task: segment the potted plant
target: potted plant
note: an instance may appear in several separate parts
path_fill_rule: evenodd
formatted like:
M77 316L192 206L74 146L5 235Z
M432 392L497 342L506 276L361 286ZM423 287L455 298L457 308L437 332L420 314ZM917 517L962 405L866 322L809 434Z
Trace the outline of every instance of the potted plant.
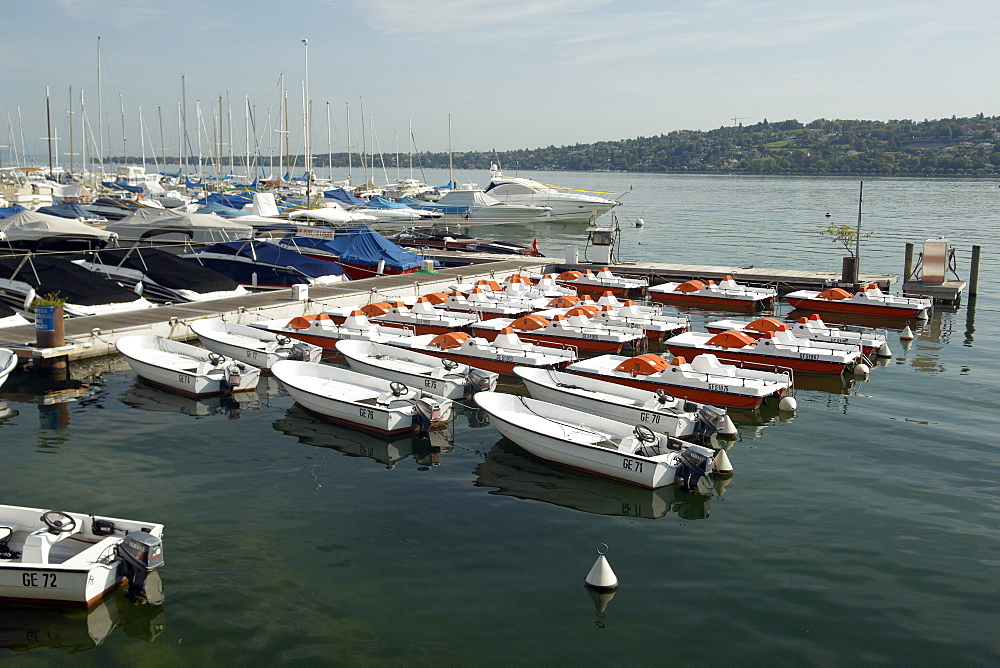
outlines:
M40 297L36 296L31 305L35 317L36 343L43 348L52 348L65 345L64 315L63 311L66 300L58 292L46 294Z
M852 283L858 283L858 265L859 245L860 241L870 238L876 233L872 232L862 232L849 225L841 225L831 222L819 232L823 235L830 237L831 240L844 246L849 255L843 258L842 265L842 281Z

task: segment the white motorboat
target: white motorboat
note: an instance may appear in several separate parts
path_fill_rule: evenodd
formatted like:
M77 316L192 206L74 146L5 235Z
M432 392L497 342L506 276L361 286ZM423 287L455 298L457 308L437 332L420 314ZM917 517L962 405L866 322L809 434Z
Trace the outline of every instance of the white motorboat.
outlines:
M724 409L675 398L666 390L653 391L629 387L617 383L549 369L515 367L514 372L523 382L533 398L632 424L644 424L653 431L677 438L707 440L716 433L723 437L737 436L735 427Z
M580 351L606 353L619 353L627 343L634 349L645 344L646 338L643 330L621 328L610 328L579 315L566 316L556 315L550 320L535 314L531 314L514 320L506 318L496 318L472 324L472 329L475 335L492 341L504 329L511 328L525 341L545 346L564 347L573 347Z
M130 597L140 596L147 575L163 565L162 524L99 516L87 513L66 512L0 504L0 599L8 599L89 606L128 579Z
M437 335L431 334L386 341L392 345L418 351L428 355L456 360L474 367L501 374L513 374L513 369L517 366L552 368L564 367L578 359L576 351L572 349L537 345L522 341L511 328L506 328L492 341L479 337L473 337L464 332L453 332Z
M534 180L520 177L505 177L499 167L494 164L491 168L491 178L485 192L506 204L515 204L545 206L551 209L550 217L553 222L568 223L589 223L622 203L618 201L606 198L599 195L620 195L620 193L594 193L590 191L572 190L561 190Z
M773 307L777 294L776 290L769 288L757 288L736 283L731 276L725 276L719 284L709 279L706 284L699 280L691 280L684 282L669 282L650 287L648 291L650 300L660 303L666 303L732 310L758 310Z
M690 364L683 358L674 358L669 364L657 354L645 354L630 358L616 355L604 355L574 363L566 369L571 372L651 391L664 389L674 396L716 406L754 410L759 409L765 398L774 397L780 400L793 388L793 374L791 370L762 371L723 363L711 353L699 354Z
M620 277L613 274L608 267L602 267L600 271L596 274L588 268L581 272L573 270L562 272L555 280L557 284L576 290L577 294L584 295L602 295L609 291L616 296L625 297L629 296L640 297L644 296L648 287L648 283L646 279Z
M463 225L488 225L518 223L530 224L550 221L551 207L521 204L505 203L479 190L449 190L440 199L432 203L405 200L405 203L416 209L425 209L442 212L441 223L457 223Z
M341 340L358 339L385 342L399 338L405 338L415 336L412 330L398 328L373 323L359 310L353 310L340 325L327 313L300 316L287 320L283 319L252 322L249 326L310 343L319 346L325 350L334 350L337 342Z
M644 425L632 425L557 405L517 395L483 392L475 396L475 402L489 414L491 423L506 437L536 456L574 469L652 489L680 482L685 489L695 489L701 478L713 472L713 450L702 446L689 444L662 434L657 434Z
M631 299L617 308L609 304L598 306L592 303L566 308L553 308L536 311L533 314L548 319L553 319L557 314L568 318L578 315L596 326L605 327L609 329L635 332L642 331L648 340L661 341L668 335L672 336L686 331L690 325L690 320L685 317L679 317L648 314L637 309Z
M760 318L750 321L728 319L706 322L705 327L709 333L715 334L731 330L736 330L758 339L768 332L786 330L791 332L794 336L819 342L854 345L860 347L865 356L892 357L892 353L888 345L886 335L869 328L844 325L830 326L823 322L819 315L814 313L807 317L800 317L796 323L786 323L773 318Z
M0 328L9 327L14 327L26 325L30 325L32 323L20 314L14 307L4 302L0 301Z
M14 351L6 348L0 348L0 385L1 387L10 374L17 365L18 361L18 357Z
M394 381L390 381L327 365L283 359L273 366L272 371L295 401L310 412L322 418L386 435L391 435L414 431L425 431L446 424L452 416L452 400Z
M802 290L789 293L784 297L794 308L816 311L858 315L927 320L933 307L933 299L897 296L883 293L876 284L870 284L866 289L853 295L841 288L829 288L821 292Z
M440 358L413 350L374 342L358 340L342 340L337 343L336 348L347 360L352 370L372 376L402 383L409 386L421 388L449 399L459 399L470 396L479 391L490 391L496 388L498 374L457 362L449 358Z
M193 320L190 326L203 346L208 350L263 369L269 369L276 362L283 359L291 359L316 362L321 360L323 349L319 346L302 341L292 342L290 337L241 324L227 322L219 318Z
M428 298L421 297L410 307L400 300L391 304L387 302L378 302L366 305L359 310L375 324L411 331L418 335L431 334L439 334L466 329L480 321L479 315L473 312L451 311L435 308ZM344 322L354 311L355 307L342 307L324 311L338 323Z
M146 381L163 388L189 396L200 396L232 393L252 390L256 387L260 373L260 369L192 345L158 337L135 335L126 335L116 341L116 348L127 360L134 372Z

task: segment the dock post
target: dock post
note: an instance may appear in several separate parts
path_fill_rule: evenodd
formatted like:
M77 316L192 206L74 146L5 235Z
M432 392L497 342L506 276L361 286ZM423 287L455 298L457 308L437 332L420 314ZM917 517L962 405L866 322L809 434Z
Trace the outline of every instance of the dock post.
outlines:
M911 242L906 242L905 247L903 281L904 283L910 280L913 269L913 262L914 244Z
M65 331L63 305L38 305L34 307L35 315L36 347L40 349L60 348L65 345ZM68 359L66 354L54 357L45 357L40 360L39 367L45 369L64 369L68 367Z
M981 246L975 243L972 247L972 254L970 266L969 281L969 295L973 296L977 295L978 287L978 281L980 262L980 258Z

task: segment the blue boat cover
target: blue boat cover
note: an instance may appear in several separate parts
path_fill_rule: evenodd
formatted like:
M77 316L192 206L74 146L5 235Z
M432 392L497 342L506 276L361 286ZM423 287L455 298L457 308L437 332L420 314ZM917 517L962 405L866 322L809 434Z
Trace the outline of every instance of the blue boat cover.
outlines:
M213 204L219 204L237 210L242 210L245 205L252 204L252 198L250 197L228 193L210 193L210 194L194 203L205 206Z
M337 255L340 261L365 267L375 267L384 259L386 268L401 271L407 271L420 267L424 257L402 248L375 231L368 224L356 227L336 230L334 238L330 239L307 237L287 236L281 242L286 245L293 243L297 246L323 250Z
M437 211L446 215L458 215L463 216L467 214L469 210L468 207L456 206L447 206L425 201L410 197L403 197L398 200L398 202L415 209Z
M0 219L4 219L22 211L28 210L27 208L20 205L16 205L9 207L0 207Z
M218 202L212 202L197 210L197 213L209 214L214 213L225 218L234 218L242 216L251 215L248 211L237 209Z
M324 197L330 199L335 199L353 206L365 206L366 202L360 199L350 192L342 188L325 191L323 192Z
M411 208L404 204L386 199L379 196L376 196L371 198L367 204L368 207L383 209L404 209Z
M310 277L317 277L335 275L340 276L345 275L344 269L337 263L324 260L318 260L301 254L295 251L272 243L253 240L243 240L239 241L219 243L194 252L215 253L253 258L261 262L279 266L294 267Z
M85 209L76 202L64 202L59 204L39 208L38 212L65 218L75 219L80 218L91 219L95 219L95 214Z
M135 193L137 194L142 192L141 187L128 185L123 183L103 181L101 186L113 190L120 190Z

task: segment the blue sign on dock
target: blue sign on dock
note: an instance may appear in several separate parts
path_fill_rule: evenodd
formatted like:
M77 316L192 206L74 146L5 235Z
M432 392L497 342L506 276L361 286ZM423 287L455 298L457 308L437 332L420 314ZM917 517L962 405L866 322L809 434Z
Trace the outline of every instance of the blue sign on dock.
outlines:
M36 306L34 310L35 312L35 327L38 332L55 332L55 306L48 306Z

